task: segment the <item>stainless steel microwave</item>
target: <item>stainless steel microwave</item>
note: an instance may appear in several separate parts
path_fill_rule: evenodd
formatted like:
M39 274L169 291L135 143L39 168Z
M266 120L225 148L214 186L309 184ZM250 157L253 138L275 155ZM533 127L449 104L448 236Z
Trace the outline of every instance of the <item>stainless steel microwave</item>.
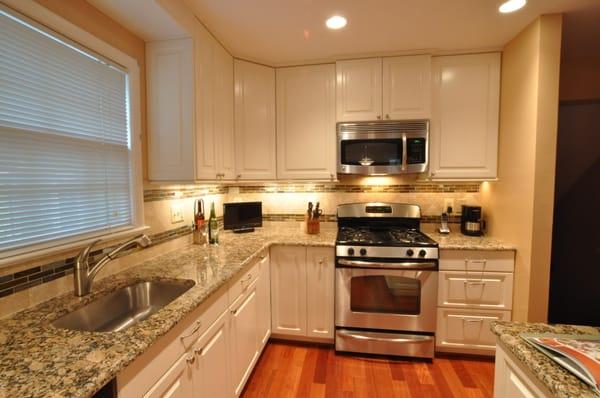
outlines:
M342 174L375 175L388 175L410 173L421 173L427 171L429 152L429 120L413 120L411 121L344 122L337 124L337 173Z

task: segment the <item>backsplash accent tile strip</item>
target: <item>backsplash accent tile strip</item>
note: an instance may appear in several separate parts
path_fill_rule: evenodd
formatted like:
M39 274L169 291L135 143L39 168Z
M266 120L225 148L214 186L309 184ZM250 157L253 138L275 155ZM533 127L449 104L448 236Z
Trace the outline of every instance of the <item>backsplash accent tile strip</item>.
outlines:
M4 297L41 284L46 283L73 273L73 269L75 262L75 257L71 257L60 261L56 261L42 266L37 266L11 274L0 276L0 298ZM192 233L192 225L183 226L151 235L152 245L160 244ZM272 222L291 221L295 222L304 221L305 214L263 214L263 221L268 222ZM113 246L101 249L90 252L90 257L92 264L100 260ZM440 216L434 215L422 215L421 223L440 223ZM325 214L320 217L323 222L336 222L337 218L335 214ZM460 216L454 215L449 216L449 223L460 223ZM133 252L142 249L134 248L121 253L118 257L125 256ZM219 227L222 228L222 217L218 217Z
M176 189L144 189L144 201L147 202L176 199L196 197L205 195L228 194L230 188L237 188L240 194L249 193L478 193L480 189L480 183L426 183L379 185L369 185L326 183L313 184L309 183L275 183L260 185L239 185L233 184L227 185L204 186Z

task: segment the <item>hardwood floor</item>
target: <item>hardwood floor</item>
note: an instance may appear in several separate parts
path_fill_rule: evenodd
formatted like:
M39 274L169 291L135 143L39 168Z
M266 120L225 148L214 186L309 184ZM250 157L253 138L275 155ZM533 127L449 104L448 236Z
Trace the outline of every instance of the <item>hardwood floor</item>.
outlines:
M247 384L242 396L246 398L261 397L353 397L493 397L494 364L492 360L460 357L436 357L433 362L394 360L386 358L356 357L343 354L336 355L333 348L280 342L269 342Z

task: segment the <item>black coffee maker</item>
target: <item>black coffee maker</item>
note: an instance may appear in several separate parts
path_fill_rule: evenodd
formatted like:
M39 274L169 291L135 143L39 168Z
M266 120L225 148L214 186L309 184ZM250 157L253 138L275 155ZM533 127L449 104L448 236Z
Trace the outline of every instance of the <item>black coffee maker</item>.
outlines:
M481 206L472 206L462 205L461 226L461 230L462 234L469 236L482 236L485 227L485 223L482 217Z

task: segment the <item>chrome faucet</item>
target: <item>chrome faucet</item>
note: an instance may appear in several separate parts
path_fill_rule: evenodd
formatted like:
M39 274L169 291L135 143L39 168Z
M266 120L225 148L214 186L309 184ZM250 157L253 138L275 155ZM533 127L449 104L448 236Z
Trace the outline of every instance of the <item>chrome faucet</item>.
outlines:
M127 248L133 246L146 248L152 243L149 237L145 235L141 235L123 243L111 251L102 258L94 265L90 267L89 262L89 253L93 246L101 240L97 240L93 242L79 253L76 260L74 271L74 289L75 295L80 297L88 294L91 292L92 282L99 271L109 262L114 259L117 254Z

